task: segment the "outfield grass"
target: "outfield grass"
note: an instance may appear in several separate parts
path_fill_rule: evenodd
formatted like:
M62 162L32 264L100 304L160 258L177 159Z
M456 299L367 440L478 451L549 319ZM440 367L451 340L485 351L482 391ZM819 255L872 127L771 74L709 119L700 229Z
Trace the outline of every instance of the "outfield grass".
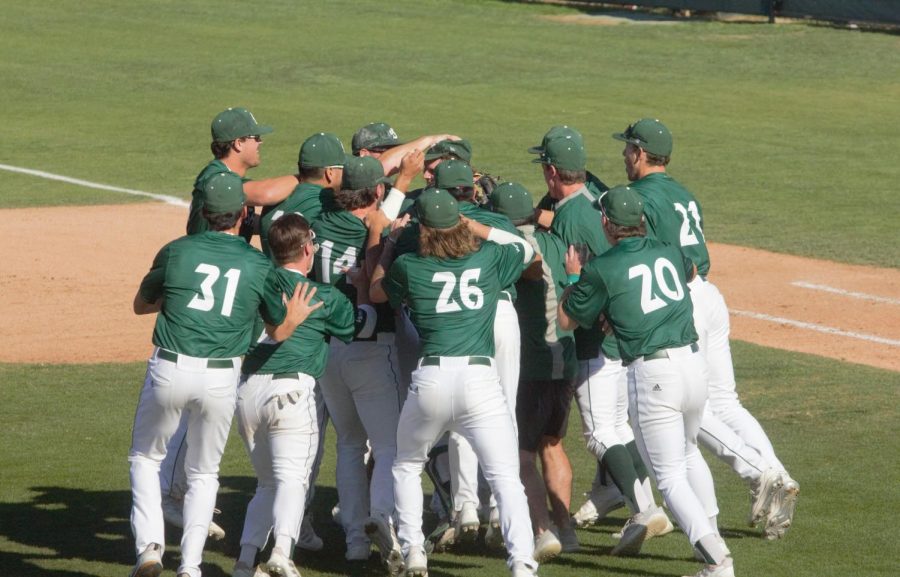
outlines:
M760 419L803 491L794 526L782 542L766 542L744 524L748 503L745 486L718 462L711 462L721 509L720 524L742 576L828 577L894 575L892 522L900 513L896 485L900 472L898 460L898 408L899 374L735 342L735 363L744 403ZM0 575L23 577L72 577L125 575L133 557L128 519L130 499L126 458L134 409L144 368L142 364L85 366L0 365L0 422L4 423L4 441L0 448ZM606 555L614 543L611 534L622 522L620 510L618 518L579 532L585 550L542 566L542 576L680 575L697 571L686 538L679 533L648 542L640 559L616 559ZM228 576L238 549L243 512L255 484L240 440L232 435L223 462L219 505L225 512L220 520L228 532L225 543L208 545L204 576ZM353 568L343 561L343 536L327 515L337 496L334 487L334 441L331 430L315 503L315 525L329 545L323 553L297 556L304 577L332 575L382 575L375 562ZM503 559L477 550L434 556L431 573L434 577L504 575ZM576 469L576 496L588 488L594 467L578 433L578 418L571 420L567 447ZM172 530L166 566L173 570L177 563L177 533Z
M525 152L554 123L570 123L585 133L591 168L610 184L624 181L620 145L608 136L645 114L664 118L677 139L671 172L696 192L705 206L708 239L848 262L900 267L900 251L894 226L900 203L892 185L900 179L900 165L891 160L900 119L900 41L897 36L799 24L783 25L687 22L670 25L587 26L548 20L546 15L579 14L571 8L485 1L271 1L249 9L246 3L206 0L163 0L150 3L48 0L43 2L4 2L0 33L0 95L5 107L0 163L33 168L130 188L186 197L198 170L208 159L208 122L224 107L244 104L277 129L264 146L264 165L254 172L259 177L292 172L301 140L316 130L336 131L348 143L353 131L366 122L386 119L406 138L425 132L452 131L473 140L476 165L542 192L540 174ZM0 207L127 201L125 196L10 176L0 195Z

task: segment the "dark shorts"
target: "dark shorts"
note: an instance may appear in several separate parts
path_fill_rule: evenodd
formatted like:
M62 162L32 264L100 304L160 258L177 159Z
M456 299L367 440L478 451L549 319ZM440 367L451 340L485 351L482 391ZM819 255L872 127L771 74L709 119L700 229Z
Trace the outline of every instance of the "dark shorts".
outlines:
M568 417L574 390L572 383L566 380L541 380L537 381L520 381L517 394L516 413L520 449L535 453L541 445L542 438L546 436L560 438L564 437L568 424Z

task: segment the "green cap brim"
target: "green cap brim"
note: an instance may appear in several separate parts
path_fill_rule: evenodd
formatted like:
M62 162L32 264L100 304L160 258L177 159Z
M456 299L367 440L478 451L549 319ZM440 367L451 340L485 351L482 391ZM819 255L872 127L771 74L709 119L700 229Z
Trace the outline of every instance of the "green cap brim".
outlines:
M545 150L543 146L539 145L538 146L534 146L527 149L527 153L528 152L532 154L543 154Z

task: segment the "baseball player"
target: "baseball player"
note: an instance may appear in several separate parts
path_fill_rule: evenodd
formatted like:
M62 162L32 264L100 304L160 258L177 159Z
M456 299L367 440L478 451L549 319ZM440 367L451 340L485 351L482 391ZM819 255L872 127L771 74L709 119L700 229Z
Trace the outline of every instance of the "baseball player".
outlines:
M327 407L337 434L337 484L341 515L347 545L346 558L351 561L369 559L371 538L393 575L399 572L402 560L392 518L394 510L394 491L391 470L396 452L396 432L403 396L399 383L397 354L395 346L395 316L388 305L378 305L378 320L372 335L356 338L349 344L332 340L328 365L320 382ZM370 227L379 223L379 204L384 195L384 184L389 182L378 159L370 157L350 157L345 165L342 189L334 195L340 209L324 213L313 225L321 247L316 256L316 272L318 280L335 286L357 303L357 291L347 283L343 270L366 266L363 260ZM400 170L407 182L420 171L422 154L418 153L418 162L409 162ZM371 483L367 479L364 457L368 441L371 445L374 461Z
M478 515L478 461L475 453L465 437L451 430L449 440L449 454L453 495L455 540L474 541L478 535L481 522ZM509 283L500 294L494 319L495 351L493 357L506 401L515 422L521 344L518 316L513 305L516 298L515 283ZM479 207L474 202L474 173L466 162L451 159L441 162L434 170L434 181L436 186L447 191L458 201L460 214L467 218L518 237L521 236L507 217ZM493 497L488 504L487 516L488 526L485 538L488 545L502 546L499 517L495 501Z
M623 360L629 367L629 411L638 447L652 469L666 504L707 565L695 577L734 577L733 564L730 554L706 514L700 492L714 491L711 474L697 446L697 436L707 394L707 376L704 358L699 352L687 284L696 270L691 260L676 247L646 237L641 197L636 190L623 186L614 188L600 198L603 231L613 248L595 257L581 269L580 259L573 247L567 255L567 272L581 276L563 297L558 308L559 322L563 329L595 325L603 314L617 337Z
M627 375L621 360L617 340L611 336L604 338L599 326L593 323L584 325L575 331L576 354L580 363L575 394L582 417L583 431L588 447L611 477L632 513L618 543L612 550L613 555L637 555L645 539L671 531L672 527L664 511L656 505L645 466L633 442L634 438L627 420ZM594 198L584 184L586 157L581 134L567 126L556 126L547 131L540 146L530 148L528 152L540 154L533 162L540 163L549 194L557 201L550 230L570 246L576 246L583 253L596 256L604 253L611 247L599 228L599 214L593 207Z
M436 143L443 140L459 140L459 137L448 134L426 135L408 142L402 141L392 127L383 122L374 122L360 128L352 137L351 144L353 156L371 156L379 160L382 164L386 175L390 176L398 172L402 159L413 150L424 151Z
M394 236L390 236L372 278L372 302L390 301L395 308L405 302L422 341L422 357L414 374L397 432L398 450L394 470L396 507L399 520L399 537L405 557L406 576L424 577L428 574L422 529L422 493L420 475L432 445L448 428L464 435L475 449L498 504L500 523L509 554L508 564L514 577L533 575L536 569L525 495L519 479L514 420L499 383L494 359L494 319L501 290L514 282L533 257L533 248L518 236L461 217L460 204L445 190L424 191L417 201L420 237L418 254L406 253L394 261ZM478 245L475 235L494 241Z
M182 562L178 570L178 577L199 577L201 557L215 503L218 486L218 467L234 414L236 387L243 355L249 347L251 326L257 314L261 314L273 340L284 340L311 310L296 291L286 310L282 293L275 284L271 262L237 235L245 210L241 179L230 172L213 176L203 183L204 211L210 230L178 239L161 248L134 299L135 314L158 313L153 339L154 347L136 413L129 459L133 501L131 520L138 558L131 577L157 577L162 570L162 556L165 542L159 478L160 463L165 456L167 443L177 427L183 411L189 410L185 467L188 483L183 509L184 531L181 542Z
M316 289L314 302L324 303L286 340L278 344L265 336L250 349L242 368L243 374L238 390L237 413L238 426L258 478L256 493L248 506L241 541L241 552L233 573L234 577L253 577L255 558L265 546L270 530L274 533L274 547L266 566L270 574L286 577L300 577L292 559L293 549L299 538L307 491L320 433L316 405L316 380L324 372L328 351L325 339L330 336L349 343L357 329L374 328L373 309L363 303L358 314L346 296L331 286L306 280L319 245L306 220L300 215L288 214L274 222L268 231L272 258L279 266L275 273L278 285L285 293L292 293L298 283L309 283Z
M778 458L769 439L760 424L741 404L738 397L729 344L729 318L725 301L715 285L708 280L710 260L703 230L703 214L700 204L692 194L665 171L673 150L671 133L659 120L646 118L634 123L612 137L626 143L623 152L626 173L644 202L648 235L680 248L697 266L698 274L689 285L700 349L705 356L709 369L709 401L701 427L701 441L751 484L750 526L763 522L765 536L770 539L780 538L791 525L799 488Z
M505 182L498 185L490 197L493 210L508 217L535 251L535 260L516 284L518 296L515 305L521 329L521 365L516 412L519 433L520 473L528 498L535 538L535 552L540 563L561 552L573 552L580 548L569 514L572 482L572 468L561 442L566 432L576 373L578 368L573 333L559 329L556 319L556 308L564 287L568 285L565 267L566 244L556 236L546 231L535 231L535 214L531 194L519 183ZM552 532L547 507L549 493L555 527ZM539 453L542 462L543 480L538 473L535 460Z

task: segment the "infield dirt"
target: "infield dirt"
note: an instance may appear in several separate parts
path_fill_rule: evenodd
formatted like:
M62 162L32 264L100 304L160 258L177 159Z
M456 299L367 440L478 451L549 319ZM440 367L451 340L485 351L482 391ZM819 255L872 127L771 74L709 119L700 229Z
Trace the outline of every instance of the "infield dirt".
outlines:
M0 210L0 218L9 232L1 254L5 272L0 279L0 343L0 362L23 363L87 363L136 361L146 359L152 350L151 337L155 315L135 316L132 311L133 296L159 247L184 233L186 209L163 203L127 205ZM900 270L850 265L778 254L736 246L711 244L712 267L710 278L722 292L731 310L732 338L783 349L900 371ZM828 287L842 292L825 292L791 284L797 282ZM776 321L771 318L816 325L820 330ZM767 320L746 314L768 316Z

